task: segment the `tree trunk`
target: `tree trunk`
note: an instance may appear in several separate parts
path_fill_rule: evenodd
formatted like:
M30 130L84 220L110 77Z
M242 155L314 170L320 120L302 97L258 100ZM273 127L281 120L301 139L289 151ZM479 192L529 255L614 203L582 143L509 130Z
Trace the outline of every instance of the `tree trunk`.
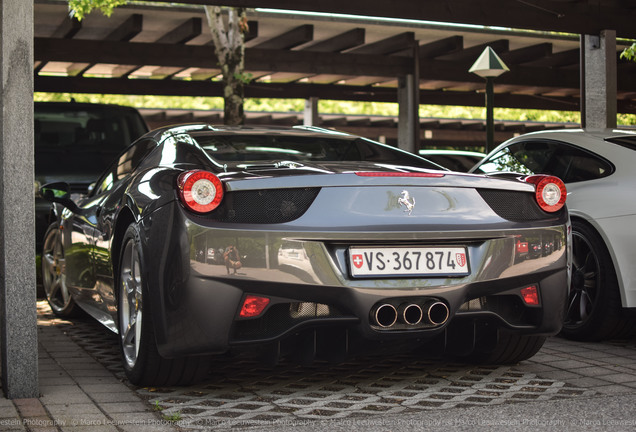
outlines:
M242 125L245 119L243 107L244 93L244 86L248 79L244 73L244 34L247 30L247 22L245 8L228 8L227 22L223 17L221 7L215 6L205 6L206 14L211 32L216 54L222 74L224 106L224 125Z

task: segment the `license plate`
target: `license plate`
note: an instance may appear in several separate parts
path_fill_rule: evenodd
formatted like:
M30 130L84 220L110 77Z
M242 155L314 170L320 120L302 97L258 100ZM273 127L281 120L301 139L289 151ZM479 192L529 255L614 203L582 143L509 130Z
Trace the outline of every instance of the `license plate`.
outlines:
M409 247L349 247L349 263L352 277L399 276L463 276L469 274L469 267L468 258L465 247L422 247L413 246Z

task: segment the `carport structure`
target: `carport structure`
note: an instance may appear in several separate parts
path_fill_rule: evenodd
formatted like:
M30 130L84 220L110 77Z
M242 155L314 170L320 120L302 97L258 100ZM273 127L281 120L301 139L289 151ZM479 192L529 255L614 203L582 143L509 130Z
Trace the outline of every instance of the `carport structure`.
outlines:
M492 47L512 70L496 80L496 104L500 107L577 111L581 109L580 63L580 35L437 23L429 21L251 8L248 13L249 31L246 35L246 71L254 77L244 90L248 98L299 98L307 100L306 122L323 126L336 127L374 138L381 136L407 150L416 151L420 141L450 146L469 146L483 144L484 126L479 120L470 125L417 118L417 104L484 106L484 80L468 70L486 46ZM79 22L69 19L65 1L38 1L35 5L35 90L50 92L214 96L222 94L220 74L203 8L196 4L173 6L157 3L155 7L134 5L116 9L110 19L96 12ZM398 126L387 131L386 120L370 119L322 119L316 111L317 99L399 102L400 118ZM615 112L636 113L636 81L631 78L636 70L636 63L621 61L616 68L613 96L608 96L614 103L609 118L615 118ZM529 130L518 124L499 125L499 141ZM294 124L294 118L263 117L255 121ZM411 16L413 6L409 4L409 12L398 16ZM606 76L592 70L591 77ZM596 82L591 89L607 87ZM218 122L219 117L211 117L209 121Z
M2 0L0 26L2 72L0 169L2 225L0 229L0 294L3 391L9 398L30 397L38 394L33 227L33 90L133 94L220 95L220 83L210 79L218 74L212 48L206 38L202 11L192 5L217 4L255 8L261 7L378 17L374 20L296 15L284 15L260 10L250 16L251 24L245 66L257 79L246 88L246 97L307 98L306 120L317 122L316 98L399 102L400 112L397 134L399 147L416 150L422 128L417 109L420 103L435 104L483 105L483 96L474 90L484 88L481 78L468 74L468 68L486 45L493 46L512 70L497 80L496 105L508 107L581 110L584 126L615 127L617 112L636 113L636 83L633 64L618 64L616 37L636 38L636 0L537 0L497 1L452 0L433 2L352 0L345 2L226 0L180 0L188 6L165 9L137 6L118 10L112 19L91 36L79 37L91 27L64 18L65 1ZM580 36L545 35L544 40L511 30L444 31L434 24L417 24L422 20L572 33ZM380 18L410 19L388 29Z

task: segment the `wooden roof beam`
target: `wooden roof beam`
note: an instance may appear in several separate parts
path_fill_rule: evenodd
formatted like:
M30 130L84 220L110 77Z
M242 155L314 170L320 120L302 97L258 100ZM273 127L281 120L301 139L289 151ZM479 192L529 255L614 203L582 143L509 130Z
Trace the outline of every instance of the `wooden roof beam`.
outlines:
M82 26L81 22L75 18L72 18L67 15L62 22L56 29L51 36L53 38L59 38L68 39L72 38L81 30ZM47 62L40 62L35 65L34 70L35 74L37 74L45 67Z
M404 32L391 37L361 46L348 51L347 54L377 54L384 55L396 53L402 51L407 47L412 46L415 42L414 32Z
M302 25L254 46L253 48L277 50L287 50L312 41L314 28L313 25L305 24L307 25Z
M139 14L132 14L116 28L104 38L104 40L113 41L128 42L141 32L143 28L143 15ZM82 75L98 62L93 63L74 63L68 68L67 73L72 76L78 75Z
M365 28L355 28L330 38L315 43L303 49L306 51L319 52L339 52L365 44Z
M180 45L145 43L97 41L89 40L35 38L34 60L41 61L80 62L87 63L144 64L180 68L200 68L215 69L218 61L208 46ZM342 53L325 53L302 51L248 49L246 51L246 71L265 71L269 73L286 72L311 75L323 74L386 77L394 78L409 73L412 69L412 59L404 57L394 56L389 61L385 56ZM579 75L577 70L561 70L533 67L520 66L498 78L498 84L563 88L578 88ZM420 61L420 80L451 81L466 83L483 83L481 78L468 72L468 68L460 62L433 60L424 59ZM636 89L636 80L622 79L619 75L619 91L631 91Z
M258 36L258 32L259 28L258 21L249 20L248 23L248 30L244 35L244 41L245 43L254 39Z
M572 65L578 65L580 60L580 50L577 48L573 49L554 53L549 56L542 58L534 60L530 62L524 63L528 66L545 67L552 67L556 68L569 66Z
M202 32L202 18L194 17L187 20L155 41L155 43L161 44L180 45L184 45L189 41L199 36ZM179 68L161 67L152 72L152 77L163 79L169 78L177 74L185 68ZM136 66L129 69L124 73L124 76L129 76L142 67L140 66Z
M143 27L143 15L139 14L133 14L103 39L111 41L130 41L142 31Z
M432 59L440 56L452 54L463 50L463 36L456 35L425 44L420 45L419 50L419 59Z
M501 0L443 0L432 2L405 0L382 1L370 2L366 0L351 0L344 2L340 0L296 0L292 2L288 0L182 0L181 3L198 4L212 4L235 7L286 9L305 11L397 18L443 22L562 32L578 34L597 34L606 29L613 29L617 31L617 37L636 38L632 0L581 0L575 3L568 1L523 1L502 3ZM160 2L171 2L174 0L156 0Z
M157 40L156 43L179 44L184 44L202 34L202 18L194 17L187 20Z
M72 18L67 15L50 37L57 38L64 38L68 39L72 38L81 30L82 26L81 22L76 19L77 18Z
M553 47L551 43L541 43L510 51L501 53L500 57L508 67L515 65L527 63L536 60L548 57L552 54L552 49Z
M419 45L418 50L419 50L418 55L420 59L432 59L437 57L454 53L463 50L463 36L456 35L450 37ZM395 53L395 55L411 57L413 55L413 51L410 47L401 51Z
M500 56L504 53L509 51L509 40L505 39L500 40L496 40L486 43L477 45L446 55L438 56L438 59L443 60L450 60L465 63L463 62L470 63L475 62L484 49L489 46Z

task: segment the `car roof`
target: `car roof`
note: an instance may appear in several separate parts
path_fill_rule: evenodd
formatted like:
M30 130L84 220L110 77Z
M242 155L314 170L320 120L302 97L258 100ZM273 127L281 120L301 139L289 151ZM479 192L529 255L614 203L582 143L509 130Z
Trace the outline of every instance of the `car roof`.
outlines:
M296 136L331 138L335 138L347 140L354 140L362 137L334 130L311 126L295 126L291 127L279 126L244 126L213 125L202 123L193 123L191 124L174 125L162 127L149 132L154 138L160 141L165 134L175 135L180 133L214 135L260 135L264 134L273 135Z
M539 136L548 138L549 137L554 138L561 137L563 138L568 137L572 138L574 136L595 138L603 140L615 137L636 136L636 129L623 129L617 128L611 129L561 129L542 131L538 131L532 132L513 138L515 140L522 138Z
M457 150L451 150L429 149L421 149L417 152L422 155L450 155L465 156L469 156L482 157L486 155L485 153L475 151Z
M35 110L42 109L62 109L67 111L74 110L117 110L138 111L132 107L112 104L92 103L69 101L35 101L34 106Z

